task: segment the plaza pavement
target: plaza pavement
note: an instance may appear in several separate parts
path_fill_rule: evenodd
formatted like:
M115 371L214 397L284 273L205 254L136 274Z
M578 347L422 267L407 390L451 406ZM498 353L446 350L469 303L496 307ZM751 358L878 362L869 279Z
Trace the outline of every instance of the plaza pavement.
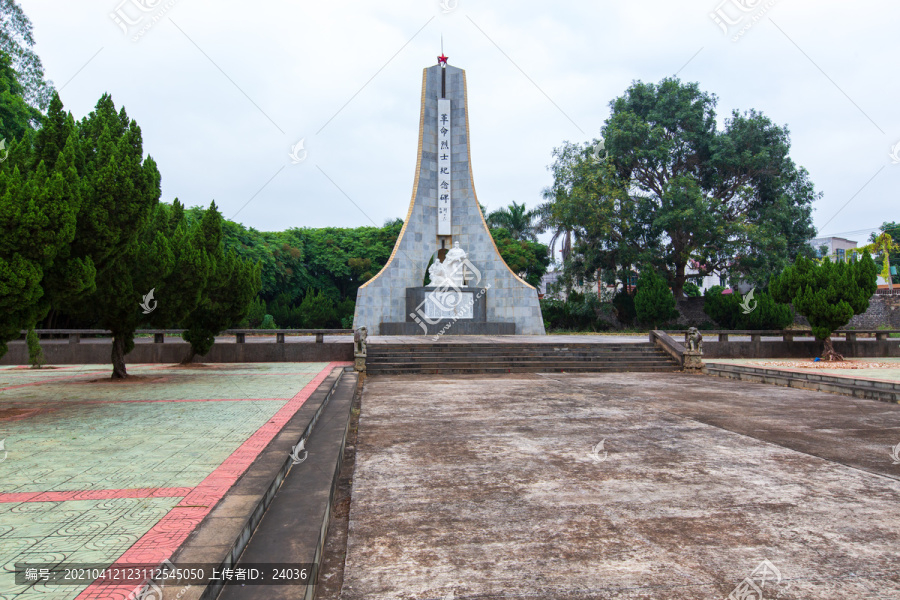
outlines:
M900 599L900 573L897 550L900 539L900 462L890 455L900 441L900 405L692 374L531 374L500 376L373 376L366 383L362 399L342 600L636 599L695 600L737 598L758 600L751 585L758 586L766 600Z
M158 563L170 557L332 370L347 363L216 364L189 368L166 365L129 365L130 380L111 382L109 366L88 365L36 370L19 367L0 367L0 438L4 445L0 459L0 600L125 598L129 590L72 586L16 585L13 577L14 563L84 563L106 565L113 563Z

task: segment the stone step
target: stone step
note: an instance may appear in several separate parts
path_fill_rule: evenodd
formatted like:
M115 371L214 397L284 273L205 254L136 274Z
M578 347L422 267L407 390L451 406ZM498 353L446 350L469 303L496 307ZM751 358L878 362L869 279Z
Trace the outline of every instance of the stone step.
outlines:
M368 344L368 352L387 351L404 351L408 352L423 351L450 351L475 348L487 350L502 350L506 351L525 350L546 350L550 349L557 350L581 350L585 349L607 351L616 351L634 349L658 349L654 344L644 342L640 343L618 344L496 344L481 343L465 344L460 343L444 344Z
M515 356L569 356L573 355L594 356L619 356L656 354L660 350L651 348L641 349L626 349L615 351L607 351L582 349L572 350L524 350L512 351L499 349L495 350L476 348L462 348L452 351L427 351L429 350L407 352L403 351L374 351L369 349L368 356L449 356L469 354Z
M401 357L397 356L385 357L367 357L367 365L396 363L437 365L480 362L485 363L514 363L518 364L527 363L556 363L561 362L583 364L628 364L636 362L654 362L671 363L671 359L665 355L651 355L624 357L582 357L568 356L546 357L519 356L473 355L460 355L451 357Z
M550 364L543 364L539 366L521 367L486 367L482 365L467 368L460 366L436 368L411 366L389 367L379 366L368 370L369 375L406 374L491 374L514 373L554 372L580 372L601 373L606 372L613 373L636 372L673 372L677 370L675 364L665 365L644 366L630 365L619 365L606 367L594 366L562 366Z

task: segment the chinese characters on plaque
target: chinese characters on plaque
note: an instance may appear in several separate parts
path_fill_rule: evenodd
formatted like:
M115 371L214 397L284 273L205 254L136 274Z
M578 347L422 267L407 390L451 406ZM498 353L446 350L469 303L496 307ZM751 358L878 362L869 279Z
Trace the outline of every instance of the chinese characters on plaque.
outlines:
M438 188L437 192L438 202L438 235L451 235L451 135L450 100L441 98L438 102Z

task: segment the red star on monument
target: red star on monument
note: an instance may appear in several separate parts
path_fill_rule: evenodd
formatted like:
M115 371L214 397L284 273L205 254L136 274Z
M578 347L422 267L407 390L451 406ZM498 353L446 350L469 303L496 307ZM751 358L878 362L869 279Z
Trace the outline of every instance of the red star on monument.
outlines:
M446 66L448 59L449 58L442 53L438 58L439 64L445 64Z

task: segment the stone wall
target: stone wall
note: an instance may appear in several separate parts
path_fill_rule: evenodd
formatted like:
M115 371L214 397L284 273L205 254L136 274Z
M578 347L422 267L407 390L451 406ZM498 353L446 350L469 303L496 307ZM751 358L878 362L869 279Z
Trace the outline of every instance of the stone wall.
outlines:
M889 296L883 295L875 295L870 300L867 311L852 318L849 324L841 329L860 330L874 330L879 328L900 329L900 295ZM794 323L806 327L810 327L807 319L800 315L796 315Z
M193 359L198 363L313 362L353 361L353 343L348 336L348 341L319 343L309 342L277 343L273 342L225 343L215 343L206 356ZM41 344L47 365L76 364L111 364L111 353L112 345L110 340L84 340L78 344L71 344L64 340L58 341L41 340ZM156 363L178 363L187 355L190 345L185 342L173 342L157 343L136 341L134 349L125 357L127 364ZM23 340L8 343L9 350L0 360L0 365L29 365L27 346Z
M703 311L704 297L687 297L677 301L676 307L679 313L677 324L684 327L695 327L718 328L718 325Z

